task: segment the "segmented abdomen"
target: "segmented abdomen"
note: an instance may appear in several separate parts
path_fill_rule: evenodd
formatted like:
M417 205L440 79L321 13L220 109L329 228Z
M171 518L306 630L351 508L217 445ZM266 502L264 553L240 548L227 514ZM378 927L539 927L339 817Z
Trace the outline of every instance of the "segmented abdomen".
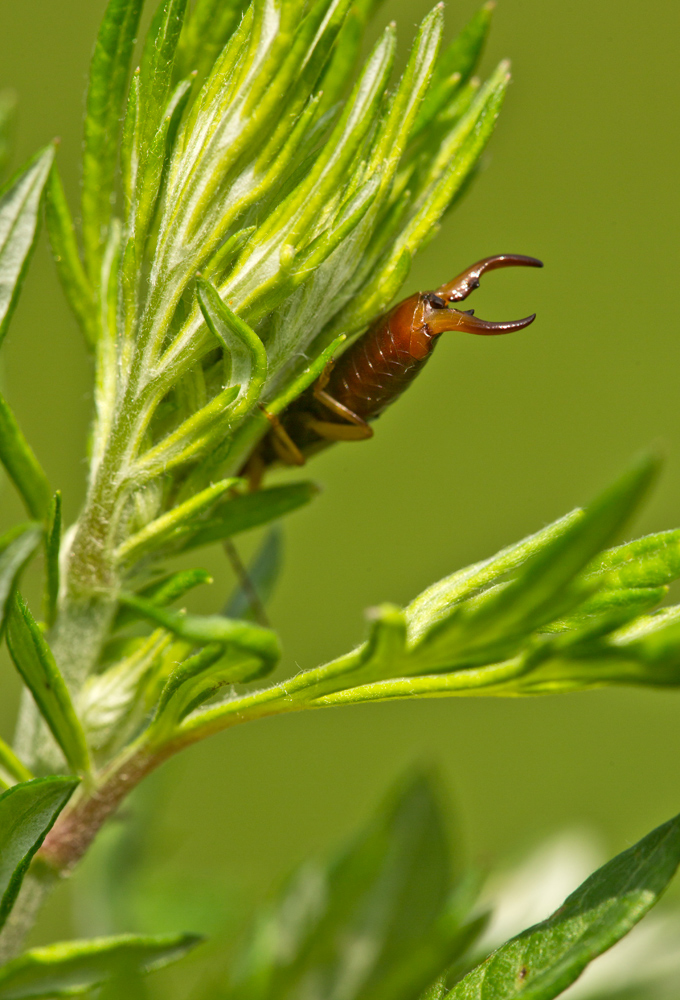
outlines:
M416 311L420 309L420 295L415 295L403 302L358 340L341 356L331 374L325 390L335 399L357 415L368 421L377 416L405 390L426 362L436 342L429 334L426 326L414 323Z

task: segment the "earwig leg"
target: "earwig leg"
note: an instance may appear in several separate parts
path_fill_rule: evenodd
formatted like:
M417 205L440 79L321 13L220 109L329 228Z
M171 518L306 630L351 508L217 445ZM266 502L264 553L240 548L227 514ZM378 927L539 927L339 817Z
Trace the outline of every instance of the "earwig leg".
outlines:
M260 488L266 469L266 464L262 456L260 447L258 446L248 459L242 469L240 474L247 479L249 492L255 492Z
M260 408L271 425L274 450L276 451L277 456L284 464L300 466L306 464L306 459L298 447L285 429L278 417L274 414L269 413L262 405Z
M348 441L364 440L373 436L373 431L368 423L325 391L324 387L329 380L325 369L315 386L313 393L315 399L346 423L336 423L318 420L311 415L305 415L305 423L316 433L327 440L339 441L343 440Z

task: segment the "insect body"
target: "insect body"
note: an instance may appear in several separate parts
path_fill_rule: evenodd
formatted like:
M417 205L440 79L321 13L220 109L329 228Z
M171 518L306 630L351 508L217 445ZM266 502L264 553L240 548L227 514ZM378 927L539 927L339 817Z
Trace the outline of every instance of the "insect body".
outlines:
M270 415L271 430L248 461L244 472L256 487L265 468L278 460L286 464L303 464L306 456L335 441L367 439L374 434L369 423L401 395L423 367L443 332L458 331L479 335L499 335L522 329L533 322L536 314L514 321L497 323L481 320L471 311L460 310L450 305L465 299L479 285L481 276L487 271L510 266L542 267L542 262L532 257L504 254L486 258L473 265L452 281L433 291L413 294L376 321L336 362L329 365L316 382L285 411L280 420Z

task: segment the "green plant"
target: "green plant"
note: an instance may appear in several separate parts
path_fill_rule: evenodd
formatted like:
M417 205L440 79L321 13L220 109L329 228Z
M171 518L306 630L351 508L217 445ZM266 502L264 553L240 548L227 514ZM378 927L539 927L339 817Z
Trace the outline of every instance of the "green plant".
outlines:
M390 25L361 65L361 37L372 6L368 0L256 0L248 7L226 0L163 0L152 18L137 71L131 72L143 0L110 0L97 40L89 81L82 170L81 225L76 230L49 145L5 185L0 196L0 337L6 333L44 212L58 274L94 359L95 402L87 497L77 523L62 533L61 504L5 401L0 398L0 457L31 518L0 539L0 618L10 655L26 687L14 749L0 742L4 842L0 997L65 995L72 989L131 990L143 971L176 957L195 943L194 936L122 937L60 945L15 957L48 889L75 866L124 797L171 755L212 733L264 716L355 702L410 697L532 694L619 683L675 687L680 679L680 608L657 609L680 572L679 529L613 547L654 479L657 462L645 457L592 503L495 556L440 581L403 609L388 604L373 610L367 642L328 664L268 686L250 687L274 670L281 653L276 633L256 621L250 586L265 596L277 570L276 541L271 535L225 615L195 616L169 607L209 578L203 570L172 570L172 558L275 520L313 500L315 486L306 480L248 492L240 471L270 422L316 380L331 359L387 309L406 276L411 258L469 185L498 116L509 78L503 62L483 85L473 76L491 19L488 4L440 55L443 11L438 6L422 21L401 79L392 81L396 34ZM385 938L385 953L348 996L427 997L553 997L573 982L587 963L621 937L658 898L680 859L676 819L595 874L555 915L476 966L469 954L482 923L470 918L471 896L448 908L448 876L437 874L435 895L423 902L423 918ZM300 931L300 951L283 971L277 955L247 959L237 992L297 996L315 969L335 967L335 932L349 933L381 869L370 865L411 809L415 834L433 808L418 784L367 842L328 874L332 906ZM42 550L45 588L41 623L17 590L22 569ZM0 101L0 161L4 161L11 101ZM397 903L378 893L386 922L401 920Z

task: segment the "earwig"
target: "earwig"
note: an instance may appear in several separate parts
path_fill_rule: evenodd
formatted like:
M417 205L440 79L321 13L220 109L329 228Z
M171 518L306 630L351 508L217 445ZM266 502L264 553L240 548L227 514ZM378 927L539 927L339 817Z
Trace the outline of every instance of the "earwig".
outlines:
M286 410L280 419L268 414L271 429L246 464L243 473L249 477L253 488L257 488L264 470L276 461L286 464L304 464L307 456L335 441L368 439L374 434L369 424L403 393L427 362L442 333L456 331L479 335L506 334L530 326L536 314L511 322L488 322L475 317L473 310L463 311L451 305L463 301L479 286L482 275L488 271L511 266L543 267L542 262L533 257L503 254L484 258L435 291L413 294L381 317L345 351L338 361L329 365L313 385Z

